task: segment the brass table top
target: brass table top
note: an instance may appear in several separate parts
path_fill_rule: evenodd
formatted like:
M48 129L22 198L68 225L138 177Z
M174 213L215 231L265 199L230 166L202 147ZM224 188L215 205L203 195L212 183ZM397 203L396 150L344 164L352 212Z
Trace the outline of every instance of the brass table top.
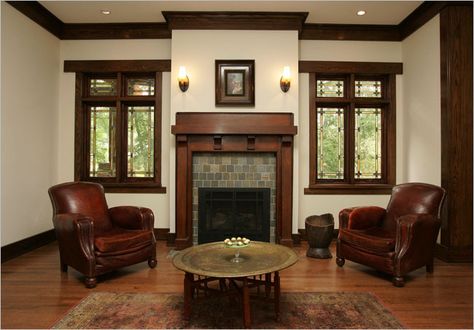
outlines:
M193 274L210 277L231 278L253 276L269 273L282 270L292 265L298 261L296 253L291 249L282 245L255 241L251 241L248 246L240 248L227 247L223 242L216 242L193 246L179 252L173 257L173 265L180 270ZM239 249L240 257L244 259L242 262L234 263L230 261L234 256L236 249Z

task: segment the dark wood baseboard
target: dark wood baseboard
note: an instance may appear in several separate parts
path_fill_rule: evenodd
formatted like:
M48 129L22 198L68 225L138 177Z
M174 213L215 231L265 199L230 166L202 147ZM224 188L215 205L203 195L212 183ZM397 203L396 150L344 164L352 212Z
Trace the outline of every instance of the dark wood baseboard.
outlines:
M154 232L156 240L162 241L166 241L168 240L169 230L171 229L167 228L154 228Z
M42 233L32 236L10 244L1 247L1 261L2 263L15 258L19 256L32 251L40 247L55 241L56 239L54 228Z
M24 254L32 251L40 247L56 241L54 229L52 229L47 231L1 247L1 263L8 261ZM169 234L169 228L154 228L155 236L157 240L169 241L169 236L174 234Z
M461 247L448 247L441 244L437 243L435 249L435 257L446 262L473 263L473 246Z
M176 233L172 233L168 232L167 237L167 246L172 247L176 246L175 245L176 235Z

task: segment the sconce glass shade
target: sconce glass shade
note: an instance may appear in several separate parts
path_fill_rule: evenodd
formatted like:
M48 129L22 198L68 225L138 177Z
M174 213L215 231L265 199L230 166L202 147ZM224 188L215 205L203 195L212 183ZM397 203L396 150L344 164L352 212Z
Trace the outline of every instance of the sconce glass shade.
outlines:
M179 87L182 92L186 92L188 90L189 86L189 79L186 72L186 68L184 66L180 66L179 68L178 77L178 81Z
M291 77L290 70L289 66L285 66L280 80L280 87L282 91L286 93L290 88L291 82Z

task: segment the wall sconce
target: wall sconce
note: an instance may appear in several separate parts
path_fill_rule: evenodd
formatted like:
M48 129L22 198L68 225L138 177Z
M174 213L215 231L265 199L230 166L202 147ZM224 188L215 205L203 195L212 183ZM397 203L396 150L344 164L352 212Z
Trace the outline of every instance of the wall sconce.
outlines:
M290 74L290 70L289 66L285 66L283 69L283 72L280 81L280 87L282 91L286 93L290 88L291 82Z
M189 79L186 72L186 68L184 66L180 66L179 68L178 77L178 81L179 87L182 92L186 92L188 90L189 86Z

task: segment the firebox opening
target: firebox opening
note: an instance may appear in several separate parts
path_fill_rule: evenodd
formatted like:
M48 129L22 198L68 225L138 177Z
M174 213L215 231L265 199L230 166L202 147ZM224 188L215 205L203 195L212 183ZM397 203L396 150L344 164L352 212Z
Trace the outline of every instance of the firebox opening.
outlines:
M198 241L199 244L223 240L227 238L240 236L254 240L270 242L270 188L199 188L198 193L199 202Z

